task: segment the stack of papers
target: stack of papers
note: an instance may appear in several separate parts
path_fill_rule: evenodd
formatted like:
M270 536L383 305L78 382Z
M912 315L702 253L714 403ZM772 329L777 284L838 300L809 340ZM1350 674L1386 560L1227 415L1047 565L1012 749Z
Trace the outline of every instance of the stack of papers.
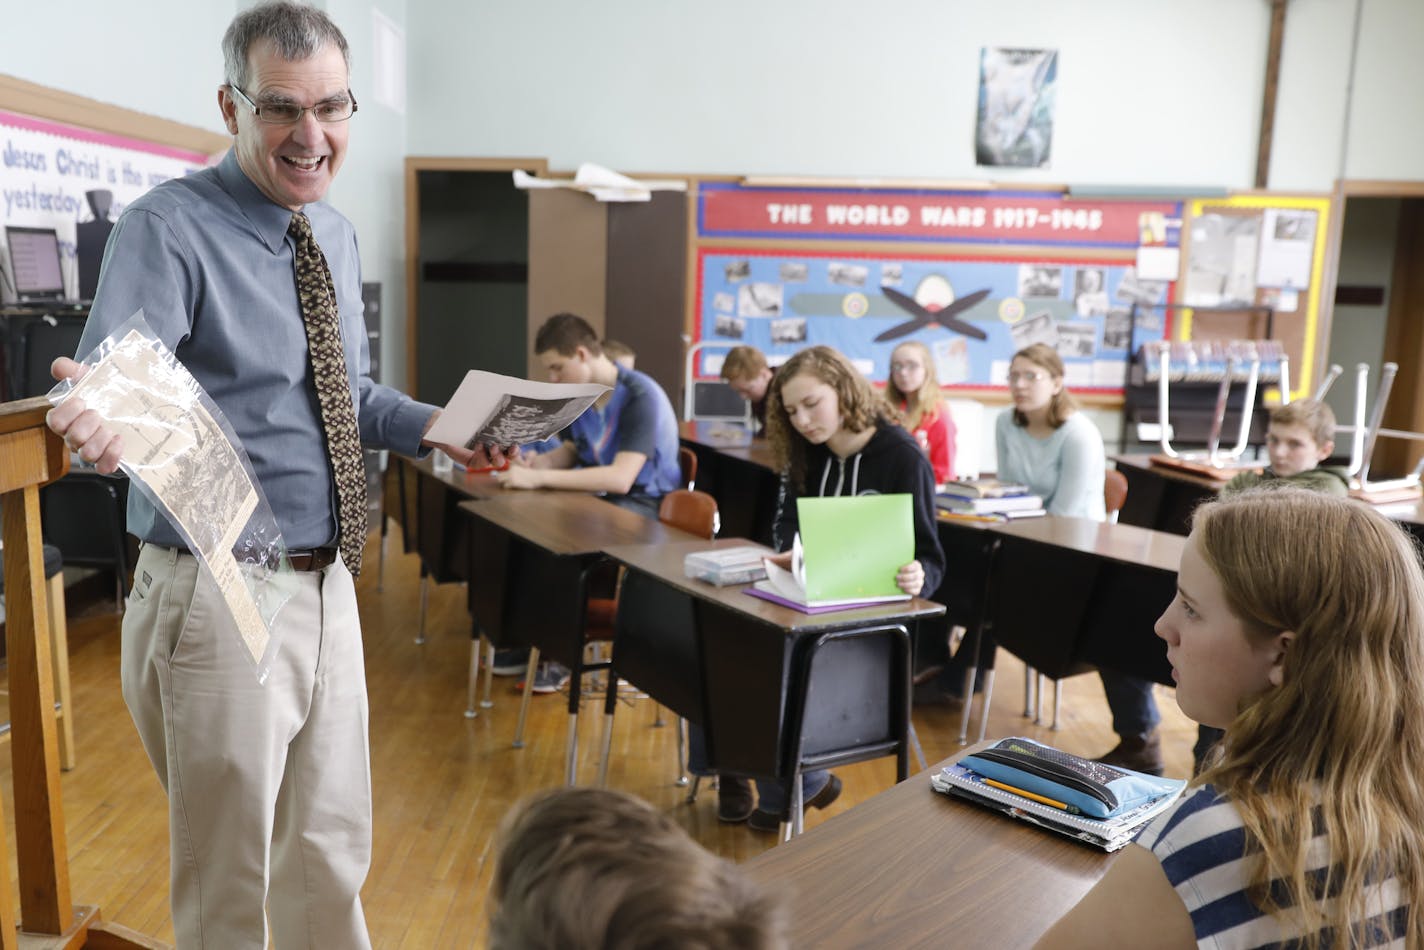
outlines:
M1031 493L1026 485L992 479L976 479L946 483L940 490L936 498L936 505L939 510L954 515L981 516L994 516L1006 519L1041 516L1045 514L1041 497Z

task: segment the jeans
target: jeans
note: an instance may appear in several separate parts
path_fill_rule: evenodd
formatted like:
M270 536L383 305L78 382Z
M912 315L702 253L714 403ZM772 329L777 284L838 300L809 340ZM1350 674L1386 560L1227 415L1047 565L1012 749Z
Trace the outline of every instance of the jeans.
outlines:
M758 797L758 810L784 816L789 814L791 791L790 779L782 780L767 778L758 778L756 782ZM802 773L803 804L823 789L830 779L830 773L826 769Z
M1153 682L1106 669L1100 669L1100 675L1112 717L1112 729L1121 737L1144 737L1156 727L1161 718L1153 696Z

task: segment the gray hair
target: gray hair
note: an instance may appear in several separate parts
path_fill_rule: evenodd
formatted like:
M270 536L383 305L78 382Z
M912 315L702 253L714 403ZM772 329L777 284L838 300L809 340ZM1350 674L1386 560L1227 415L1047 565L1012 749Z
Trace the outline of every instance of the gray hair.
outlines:
M248 78L248 55L251 45L261 40L271 40L278 56L287 61L302 61L310 58L329 45L339 49L349 72L350 58L348 45L342 32L324 12L304 4L282 0L274 0L253 7L237 15L230 24L222 40L227 83L246 89Z

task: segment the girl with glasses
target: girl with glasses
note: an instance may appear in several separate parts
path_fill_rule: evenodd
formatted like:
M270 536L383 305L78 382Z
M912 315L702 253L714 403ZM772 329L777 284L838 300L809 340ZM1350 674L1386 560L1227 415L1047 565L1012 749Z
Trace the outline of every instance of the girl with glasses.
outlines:
M956 431L952 420L944 405L929 348L921 342L911 341L900 344L892 353L886 395L893 406L899 408L904 418L904 425L928 456L932 466L936 484L942 484L950 479L952 474Z

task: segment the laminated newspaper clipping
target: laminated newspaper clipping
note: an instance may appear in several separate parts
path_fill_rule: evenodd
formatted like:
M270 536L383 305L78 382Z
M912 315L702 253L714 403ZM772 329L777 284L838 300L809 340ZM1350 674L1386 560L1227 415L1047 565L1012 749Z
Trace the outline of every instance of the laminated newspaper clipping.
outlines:
M481 443L495 445L526 445L547 439L566 428L610 388L597 384L561 384L530 381L479 370L470 370L425 437L431 442L463 446L470 449Z
M260 682L264 682L279 644L273 620L295 588L295 579L273 514L254 476L248 457L218 408L171 352L154 337L140 311L106 340L84 361L88 369L77 382L63 382L49 394L54 405L76 396L105 420L105 425L123 440L121 466L135 485L173 525L219 590Z

